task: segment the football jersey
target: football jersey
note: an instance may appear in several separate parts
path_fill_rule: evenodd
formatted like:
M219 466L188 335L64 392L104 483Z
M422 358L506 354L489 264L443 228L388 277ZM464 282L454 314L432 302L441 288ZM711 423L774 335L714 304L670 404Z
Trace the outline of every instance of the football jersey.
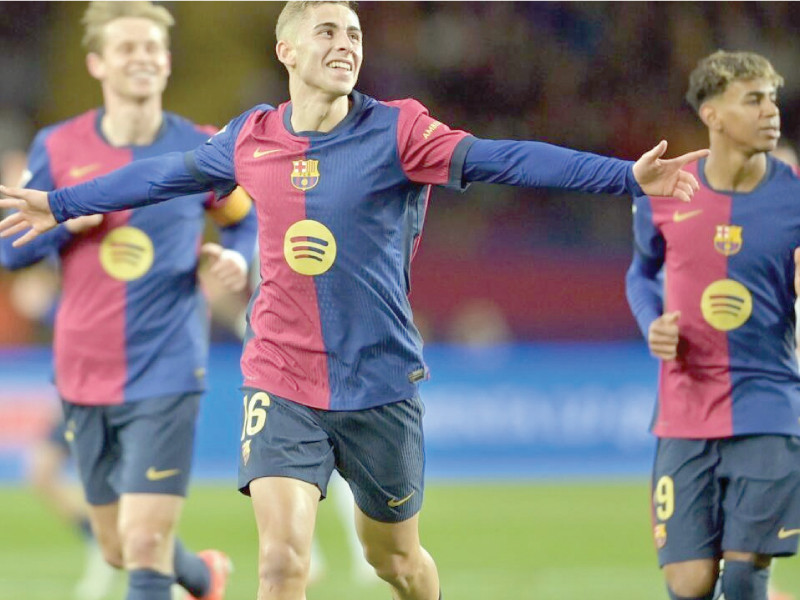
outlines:
M230 214L232 223L245 218L249 208L211 204L213 197L205 192L179 201L105 214L102 224L82 235L72 236L63 225L20 248L10 248L11 240L3 240L3 263L21 266L58 253L62 271L62 291L54 325L55 382L60 396L70 402L88 405L116 404L150 397L204 390L208 349L207 310L198 289L196 274L199 247L204 229L206 210ZM217 130L200 127L176 115L164 112L163 125L152 145L115 147L107 142L100 129L103 110L93 110L62 123L44 129L36 136L29 154L26 188L49 190L69 186L102 175L138 159L194 148Z
M687 167L702 185L689 204L672 198L636 197L634 207L635 258L628 275L628 297L644 335L652 321L663 312L680 311L678 359L661 362L657 403L652 430L658 437L717 438L751 434L800 435L800 379L795 352L794 249L800 245L800 180L791 167L769 156L765 176L755 189L746 193L721 192L710 188L703 174L705 159Z
M453 130L430 117L417 101L380 102L354 91L349 115L330 132L295 132L291 125L291 104L258 106L237 118L192 155L198 177L239 183L253 199L258 215L261 283L251 303L242 360L244 383L308 406L333 410L363 409L412 397L427 371L422 356L422 341L413 321L408 296L410 288L410 263L422 229L431 184L460 185L467 133Z
M238 184L252 196L258 215L261 282L251 302L242 362L245 386L258 388L298 403L326 410L358 410L410 398L417 393L417 383L427 376L419 333L413 323L408 297L411 286L410 263L420 238L431 185L443 185L462 190L468 181L566 189L607 194L641 193L633 171L634 163L531 141L480 140L435 121L416 100L381 102L353 91L347 116L328 132L294 132L291 102L277 107L259 105L231 121L221 132L193 151L137 161L110 174L48 194L48 202L57 223L78 216L162 203L182 194L211 189L223 196Z

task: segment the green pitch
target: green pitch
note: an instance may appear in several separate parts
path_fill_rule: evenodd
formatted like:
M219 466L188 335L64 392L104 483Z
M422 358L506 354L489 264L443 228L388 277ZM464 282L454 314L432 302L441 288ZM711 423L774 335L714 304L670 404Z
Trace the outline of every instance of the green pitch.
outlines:
M422 518L422 540L439 564L445 600L651 600L666 600L650 535L647 481L609 484L464 484L430 483ZM67 600L82 563L82 544L24 490L0 487L0 600ZM257 543L250 502L227 486L200 484L194 487L184 515L181 534L188 548L220 547L231 555L236 567L229 589L228 600L254 600L256 595L256 565ZM349 579L349 561L332 503L323 502L317 526L327 565L327 577L308 591L309 600L386 600L390 597L384 585L356 586ZM800 597L800 560L779 560L774 579L779 587ZM112 600L122 600L122 585Z

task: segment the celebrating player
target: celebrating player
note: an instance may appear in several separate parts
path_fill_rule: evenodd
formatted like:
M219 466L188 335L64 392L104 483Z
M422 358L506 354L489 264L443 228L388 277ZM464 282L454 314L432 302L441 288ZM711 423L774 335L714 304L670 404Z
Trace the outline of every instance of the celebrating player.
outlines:
M434 600L440 597L439 577L433 560L420 544L418 522L423 493L422 406L416 386L427 377L419 335L413 323L408 299L410 262L420 235L431 184L463 189L471 181L566 188L591 192L623 194L640 191L689 199L698 183L680 167L706 153L701 151L664 161L664 141L634 164L539 143L481 140L435 121L416 100L381 102L353 90L364 58L359 18L348 2L288 2L277 21L277 57L289 72L290 101L276 108L261 104L234 119L218 135L188 154L177 153L137 163L88 183L50 193L3 188L11 197L0 204L19 210L0 225L9 234L23 233L19 245L69 217L152 204L183 194L213 188L222 196L240 184L254 200L258 215L262 281L252 300L242 360L244 387L239 486L252 499L260 540L259 599L304 599L316 512L333 469L339 470L353 490L357 506L356 524L367 560L390 585L396 600Z
M769 155L780 138L780 118L776 97L783 80L764 57L747 52L729 53L720 51L702 59L691 75L687 98L710 133L710 155L688 167L702 183L691 204L639 195L635 200L635 254L627 276L628 301L653 354L662 360L653 432L659 439L653 475L653 512L655 541L671 599L711 599L723 558L722 590L727 600L765 600L771 557L796 554L800 529L800 381L795 354L794 303L798 293L800 230L800 181L794 169Z
M221 228L222 245L208 244L202 250L214 263L210 271L231 289L241 289L246 284L246 265L255 243L255 215L246 194L239 193L216 205L208 194L188 196L178 202L106 215L91 215L68 221L24 248L15 248L5 239L0 250L3 266L21 268L55 253L61 257L63 289L55 324L55 381L64 409L67 431L79 468L94 532L108 563L129 571L128 600L168 600L175 580L195 598L222 599L229 560L215 549L195 556L173 539L189 481L196 418L204 382L207 354L207 318L197 284L198 249L208 210ZM162 109L162 95L171 69L167 32L173 21L167 10L147 2L91 2L84 17L88 72L101 83L104 106L39 132L29 153L28 186L50 190L76 184L142 158L191 149L208 138L210 132Z

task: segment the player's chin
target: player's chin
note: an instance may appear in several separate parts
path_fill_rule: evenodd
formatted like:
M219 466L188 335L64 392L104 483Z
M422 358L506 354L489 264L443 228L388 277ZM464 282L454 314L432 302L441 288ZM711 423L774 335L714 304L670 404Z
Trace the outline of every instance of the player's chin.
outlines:
M779 141L779 137L778 137L765 140L763 140L759 143L755 145L756 151L760 153L766 153L774 151L777 147Z
M342 81L336 82L331 85L331 90L332 94L339 96L346 96L352 93L355 86L355 79L350 81Z
M166 87L166 81L142 81L132 83L128 90L128 95L132 98L140 100L144 100L163 93Z

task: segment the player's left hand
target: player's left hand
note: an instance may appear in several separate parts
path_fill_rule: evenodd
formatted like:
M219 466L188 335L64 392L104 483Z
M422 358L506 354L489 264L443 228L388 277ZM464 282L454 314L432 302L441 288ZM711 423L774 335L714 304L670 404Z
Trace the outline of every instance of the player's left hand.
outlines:
M248 267L247 262L241 254L233 250L227 249L218 244L209 242L204 244L201 248L201 255L207 259L210 265L209 274L215 278L230 292L238 292L244 289L247 283L247 275Z
M800 246L794 250L795 273L794 276L794 287L796 296L800 297Z
M8 237L20 233L25 233L21 237L13 242L14 247L22 246L47 231L56 227L57 223L50 209L47 192L29 189L0 186L0 192L9 198L0 198L0 208L17 210L0 222L0 237Z
M705 149L688 153L672 159L662 159L667 149L667 141L662 140L659 144L649 151L642 155L633 167L633 173L636 180L648 196L668 196L675 197L685 202L689 202L695 191L699 190L699 184L693 175L682 170L683 166L699 159L709 154L709 150Z

